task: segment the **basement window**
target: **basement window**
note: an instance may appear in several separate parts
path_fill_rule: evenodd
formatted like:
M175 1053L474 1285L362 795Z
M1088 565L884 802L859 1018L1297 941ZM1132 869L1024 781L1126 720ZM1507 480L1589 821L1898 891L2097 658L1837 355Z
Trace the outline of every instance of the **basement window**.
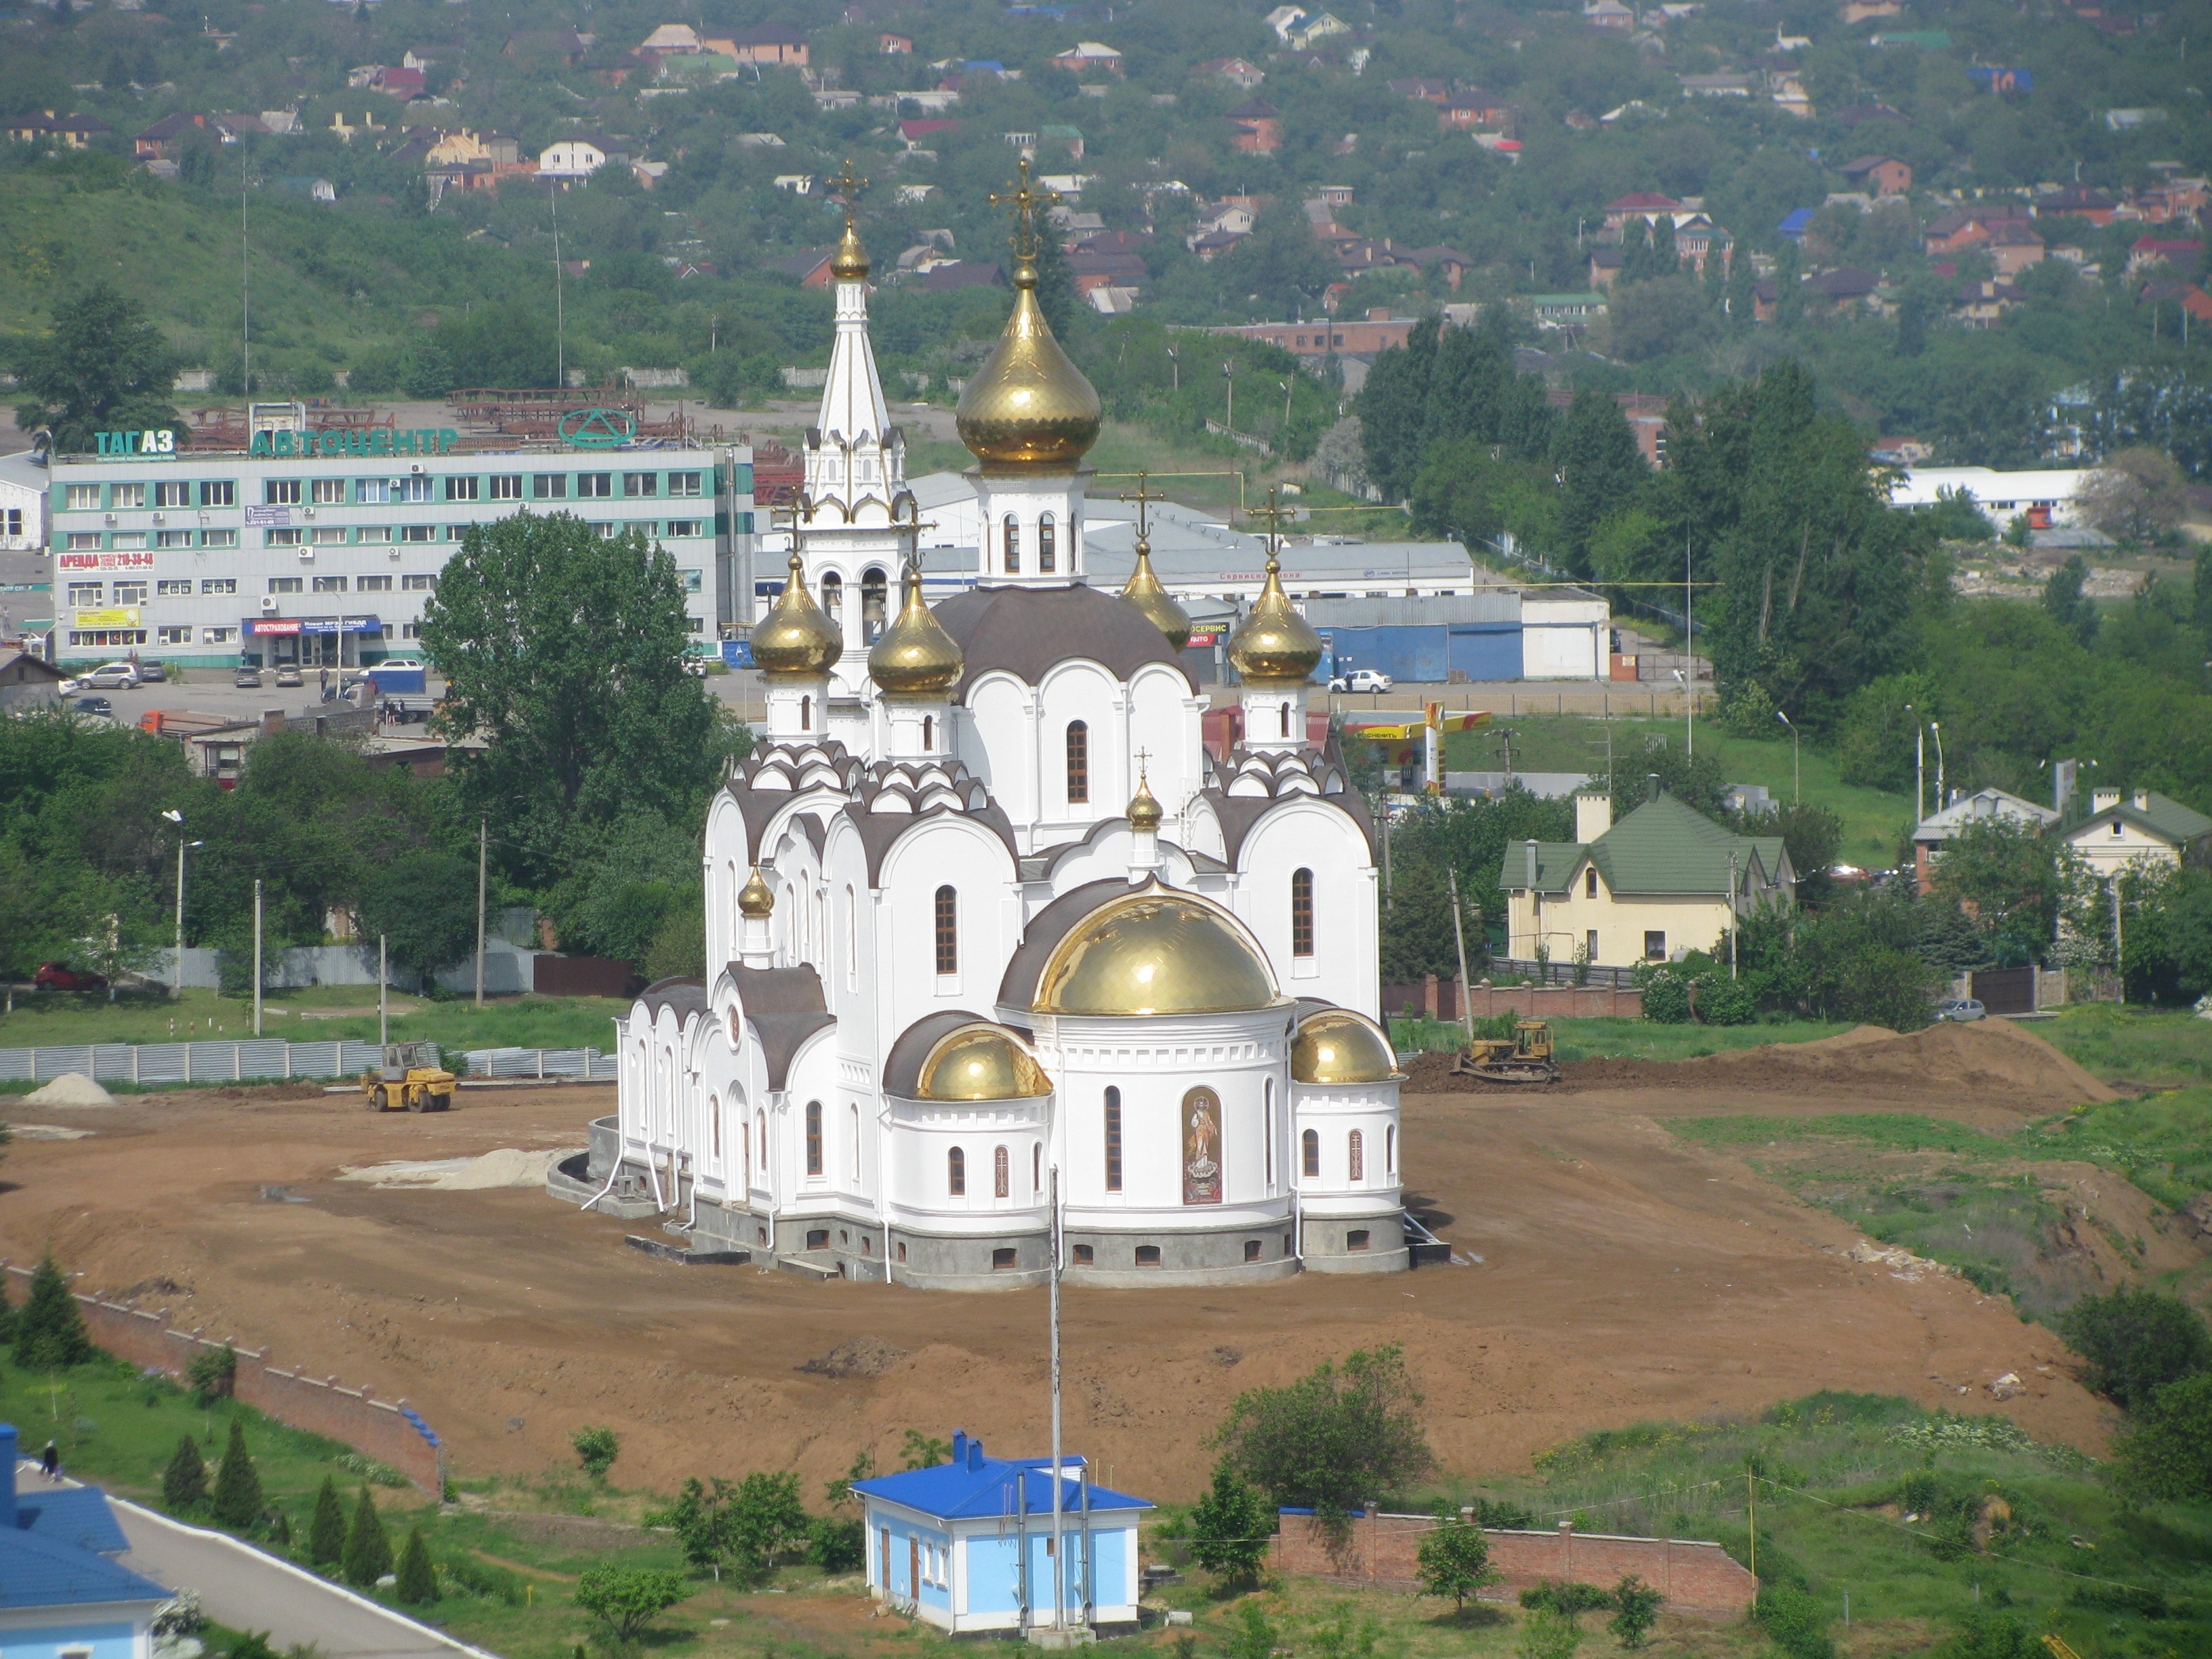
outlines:
M829 1243L828 1229L810 1230L806 1235L805 1248L810 1250L827 1249Z
M1346 1250L1351 1251L1364 1251L1370 1248L1370 1234L1368 1230L1352 1230L1346 1234Z
M1260 1240L1246 1240L1243 1244L1243 1261L1249 1263L1259 1261L1261 1258L1261 1243Z
M994 1270L1012 1270L1016 1266L1016 1250L1012 1248L996 1248L992 1252L992 1266Z
M1134 1265L1139 1267L1157 1267L1162 1266L1162 1254L1160 1247L1154 1245L1137 1246L1134 1252Z
M1094 1247L1089 1244L1077 1244L1073 1247L1072 1259L1074 1265L1089 1266L1094 1263Z

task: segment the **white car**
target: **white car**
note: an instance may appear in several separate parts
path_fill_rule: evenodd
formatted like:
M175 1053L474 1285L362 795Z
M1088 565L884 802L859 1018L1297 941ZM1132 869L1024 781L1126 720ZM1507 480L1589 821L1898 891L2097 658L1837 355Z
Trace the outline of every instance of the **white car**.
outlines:
M382 672L428 672L428 665L418 657L402 656L384 659L366 672L372 675Z
M82 684L88 689L106 690L119 689L135 689L142 684L142 676L137 665L126 659L103 664L82 678Z
M1381 692L1391 690L1393 684L1391 678L1382 672L1370 669L1354 669L1333 678L1329 684L1329 690L1336 692Z

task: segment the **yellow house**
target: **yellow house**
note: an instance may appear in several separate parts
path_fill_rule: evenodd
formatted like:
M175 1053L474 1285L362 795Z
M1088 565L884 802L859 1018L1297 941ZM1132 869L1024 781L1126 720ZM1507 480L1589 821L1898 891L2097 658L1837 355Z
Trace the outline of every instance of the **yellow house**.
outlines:
M1577 840L1565 844L1528 841L1506 848L1500 879L1508 895L1510 957L1571 961L1582 951L1591 964L1617 966L1678 958L1690 950L1711 950L1732 927L1732 920L1759 906L1794 904L1795 876L1780 836L1741 836L1665 794L1650 800L1613 823L1608 796L1588 793L1575 797Z
M2127 795L2118 789L2099 789L2093 795L2093 816L2065 836L2099 880L2111 880L2133 865L2177 866L2203 848L2212 836L2212 819L2156 792L2137 791Z

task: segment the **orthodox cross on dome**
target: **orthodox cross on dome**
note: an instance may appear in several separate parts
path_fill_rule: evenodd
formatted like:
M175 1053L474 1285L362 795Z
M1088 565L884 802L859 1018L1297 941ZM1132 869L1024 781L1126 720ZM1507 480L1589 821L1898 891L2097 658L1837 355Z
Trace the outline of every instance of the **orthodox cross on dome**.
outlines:
M1148 492L1146 487L1148 477L1148 472L1141 471L1137 474L1138 488L1135 492L1122 492L1118 499L1136 503L1139 510L1137 537L1139 542L1148 546L1149 525L1148 515L1148 503L1155 500L1169 499L1162 492Z
M1265 507L1255 507L1248 510L1248 518L1263 520L1267 526L1264 535L1269 568L1273 569L1278 562L1284 520L1295 518L1294 509L1283 507L1279 501L1279 486L1270 485Z
M832 195L842 206L848 226L852 226L858 195L870 185L871 179L855 175L852 159L848 156L845 161L843 173L825 178L824 183L830 187Z
M1038 252L1036 222L1038 213L1060 204L1063 198L1055 191L1031 184L1030 159L1024 155L1018 163L1018 180L1011 181L1006 192L992 192L988 199L993 206L1011 209L1015 219L1015 230L1012 240L1012 250L1019 266L1031 267Z

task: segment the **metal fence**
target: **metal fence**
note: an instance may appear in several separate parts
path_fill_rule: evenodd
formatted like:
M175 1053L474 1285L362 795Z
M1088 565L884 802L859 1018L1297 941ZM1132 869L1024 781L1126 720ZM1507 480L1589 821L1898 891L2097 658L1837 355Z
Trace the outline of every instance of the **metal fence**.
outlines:
M73 1072L98 1080L151 1085L295 1079L352 1078L379 1067L382 1056L378 1044L362 1042L294 1042L271 1038L181 1043L74 1045L0 1050L0 1081L44 1081ZM464 1074L479 1078L536 1078L592 1081L616 1081L618 1061L594 1048L546 1049L510 1048L470 1051L461 1058Z
M1543 963L1532 959L1517 959L1493 957L1479 977L1487 977L1494 986L1511 986L1528 979L1539 984L1562 985L1583 984L1623 989L1635 988L1633 968L1588 964L1578 969L1571 960L1553 960Z

